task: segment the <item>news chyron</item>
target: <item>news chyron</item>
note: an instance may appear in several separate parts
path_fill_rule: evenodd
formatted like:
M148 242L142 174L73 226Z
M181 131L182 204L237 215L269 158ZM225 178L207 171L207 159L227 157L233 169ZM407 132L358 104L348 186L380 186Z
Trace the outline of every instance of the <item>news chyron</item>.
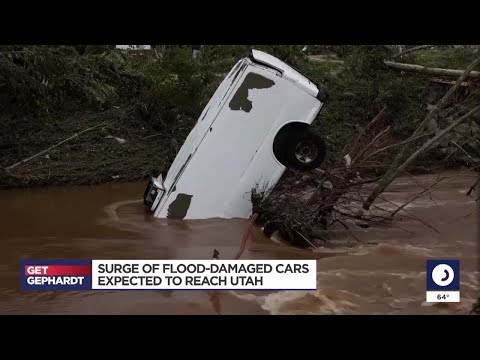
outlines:
M90 260L55 260L51 261L45 260L41 260L33 261L27 260L21 262L21 290L41 290L45 291L64 290L78 291L79 290L92 290L92 264Z
M317 290L317 260L40 260L34 261L26 260L21 263L21 289L49 291L54 290L182 290ZM446 260L426 260L426 302L460 302L460 260L444 259Z
M136 290L316 290L317 286L316 260L155 260L59 260L51 261L44 261L23 261L21 265L21 289L26 290Z

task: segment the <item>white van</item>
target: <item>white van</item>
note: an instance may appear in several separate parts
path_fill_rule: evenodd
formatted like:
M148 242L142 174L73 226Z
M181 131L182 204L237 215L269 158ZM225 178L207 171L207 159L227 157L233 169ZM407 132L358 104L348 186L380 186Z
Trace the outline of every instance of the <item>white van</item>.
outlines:
M325 86L315 84L290 66L269 54L253 49L248 57L238 61L220 85L203 111L196 125L190 133L165 176L152 177L144 193L144 204L157 218L180 219L234 218L249 218L252 212L251 193L253 189L270 190L275 186L287 167L305 171L309 171L320 166L325 158L326 150L323 140L309 129L328 96Z

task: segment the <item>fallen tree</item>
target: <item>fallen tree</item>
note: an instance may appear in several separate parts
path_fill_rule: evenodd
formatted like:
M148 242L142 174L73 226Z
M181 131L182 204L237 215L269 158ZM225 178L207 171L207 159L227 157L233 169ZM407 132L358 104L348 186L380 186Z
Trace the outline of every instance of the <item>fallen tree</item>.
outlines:
M401 71L419 73L427 75L439 76L452 77L457 77L462 75L466 70L423 66L418 64L404 63L394 61L390 60L384 60L385 66L392 69ZM308 57L310 61L317 62L329 62L337 64L342 64L346 63L342 60L324 56L313 55ZM480 79L480 71L470 71L465 78Z
M464 70L437 68L428 67L420 65L396 62L388 60L385 60L384 62L386 66L392 69L403 71L415 72L429 75L442 76L461 76L464 72ZM476 79L480 78L480 71L471 71L467 77Z

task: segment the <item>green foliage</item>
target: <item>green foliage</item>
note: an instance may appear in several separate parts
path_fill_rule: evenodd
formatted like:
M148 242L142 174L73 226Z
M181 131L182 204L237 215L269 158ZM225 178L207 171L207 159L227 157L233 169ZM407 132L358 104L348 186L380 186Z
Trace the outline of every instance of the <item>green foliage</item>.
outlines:
M157 147L165 156L161 162L171 160L223 77L239 59L247 55L251 47L265 51L283 60L314 80L327 85L331 96L314 125L327 139L330 156L337 156L359 126L365 126L385 105L389 108L384 122L392 127L397 138L402 139L411 134L416 125L425 116L425 98L431 91L429 79L418 74L412 75L389 70L383 64L383 59L391 54L393 48L385 46L328 46L308 47L310 53L334 52L345 63L308 61L302 45L204 45L199 58L193 60L191 46L156 46L152 52L132 52L113 49L110 45L90 45L26 46L0 45L0 113L2 125L0 136L0 163L7 165L46 148L99 121L87 114L105 114L109 120L120 121L118 136L134 138L146 147ZM409 55L427 65L457 68L471 59L476 50L472 49L450 49L424 50ZM104 138L94 139L93 135L80 150L85 152L84 165L88 167L90 145L95 145L94 158L98 160L101 153L103 164L108 163L108 157L115 158L116 163L127 163L127 153L122 155L97 143ZM138 164L158 163L150 151L139 146L131 157L151 155L152 159L137 159ZM108 171L118 171L107 164L103 170L97 169L106 180ZM73 157L74 149L64 146L65 156ZM49 168L31 168L35 171L48 174ZM65 158L65 166L60 173L68 173L69 162ZM470 103L478 103L478 96L470 96ZM135 167L132 159L132 175ZM157 136L148 141L152 134Z
M344 46L342 50L344 64L326 61L304 66L302 70L318 82L324 83L329 89L330 95L330 101L324 108L315 124L326 135L331 151L331 156L337 156L347 142L352 136L358 126L364 126L376 116L385 105L388 109L385 124L392 127L397 137L401 138L410 135L417 123L425 115L425 108L422 100L427 82L426 78L417 74L401 74L397 72L391 71L384 66L384 59L391 55L393 50L386 46Z
M140 66L144 79L144 83L140 103L144 120L155 129L169 132L181 141L185 138L214 91L220 79L215 75L214 71L203 63L192 59L191 49L175 47L166 49L160 58L147 58Z
M163 130L167 129L173 133L178 134L180 141L186 136L223 77L239 59L246 56L251 47L250 46L203 46L201 57L197 60L192 58L192 51L190 47L165 47L161 53L161 56L148 58L141 64L141 71L145 80L143 92L143 113L146 120L153 126ZM286 61L294 66L306 61L299 46L271 46L259 45L254 48L266 51Z
M441 46L437 46L432 49L425 49L419 50L398 58L395 60L401 62L417 64L428 67L435 67L451 69L464 69L476 58L480 55L480 46L463 47Z
M379 92L375 102L378 106L387 105L389 114L387 124L392 126L398 138L405 138L412 134L419 122L423 119L426 114L426 110L424 100L427 90L426 85L429 80L422 76L407 74L396 74L389 72L380 77L380 81Z
M345 62L353 76L359 76L363 78L368 78L377 79L379 71L385 70L384 60L390 57L393 53L392 49L387 46L376 46L370 45L366 46L362 45L363 46L349 46L346 52Z
M333 55L341 57L345 56L348 52L350 47L349 45L308 45L306 52L309 55Z
M113 52L82 56L72 47L62 48L32 47L16 51L10 51L0 52L0 109L5 112L19 114L33 114L37 116L59 111L83 109L90 106L96 109L104 109L113 106L119 98L119 92L129 90L128 81L139 77L131 68L129 59L117 52Z
M215 62L221 60L232 59L232 62L248 55L250 49L254 48L268 53L275 56L293 66L297 66L302 62L306 61L305 56L302 51L303 46L297 45L249 45L251 46L243 45L207 45L202 48L202 59L207 62Z
M202 95L206 86L214 80L214 75L209 71L202 71L201 67L198 62L192 60L191 50L183 48L175 48L165 52L160 60L147 62L142 68L143 73L145 77L145 95L150 105L159 109L177 109L178 113L197 114L202 104Z
M302 51L303 46L295 45L261 45L256 47L257 48L277 57L281 60L292 66L296 68L300 68L306 65L307 61L306 56Z
M206 45L202 47L201 54L201 59L206 63L216 63L214 62L229 60L231 64L237 59L248 55L248 52L250 48L249 46L241 45Z

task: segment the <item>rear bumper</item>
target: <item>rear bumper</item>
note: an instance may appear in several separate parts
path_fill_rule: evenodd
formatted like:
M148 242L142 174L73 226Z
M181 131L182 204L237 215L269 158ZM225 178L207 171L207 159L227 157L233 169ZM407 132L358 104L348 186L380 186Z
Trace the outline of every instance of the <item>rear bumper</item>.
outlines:
M158 177L160 178L151 177L146 187L144 194L144 200L143 198L144 205L148 211L154 212L165 192L165 188L164 188L162 176Z

